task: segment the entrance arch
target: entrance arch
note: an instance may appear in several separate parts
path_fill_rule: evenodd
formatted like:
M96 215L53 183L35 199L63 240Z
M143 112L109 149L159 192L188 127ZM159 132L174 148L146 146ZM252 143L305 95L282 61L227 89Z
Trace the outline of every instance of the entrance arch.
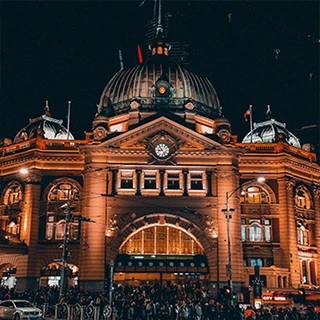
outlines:
M209 267L207 254L211 257L213 254L212 245L201 227L183 218L172 215L160 214L141 217L123 228L113 242L113 249L115 249L115 242L119 243L114 268L114 277L115 281L120 281L124 280L128 283L137 283L143 280L173 281L180 280L188 280L199 279L204 280L209 278Z

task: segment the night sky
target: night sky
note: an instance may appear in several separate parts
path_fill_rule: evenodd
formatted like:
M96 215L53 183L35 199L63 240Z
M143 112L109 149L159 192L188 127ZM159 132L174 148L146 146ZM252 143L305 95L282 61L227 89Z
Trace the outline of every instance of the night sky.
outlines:
M287 128L298 136L300 127L319 124L319 1L255 1L251 2L211 1L163 1L162 11L172 13L170 38L176 41L186 41L189 45L188 68L210 79L218 94L225 116L231 121L233 133L242 139L250 128L243 116L249 105L253 104L253 121L264 120L267 105L271 104L272 116L281 122L287 122ZM42 115L45 101L49 100L52 117L63 119L66 127L67 101L72 100L71 131L76 138L84 139L84 131L91 131L91 126L102 91L109 80L120 68L118 50L122 50L125 68L138 64L136 45L144 43L144 25L153 15L153 0L148 0L140 7L140 1L1 1L1 78L0 137L13 138L20 129L28 124L28 119Z

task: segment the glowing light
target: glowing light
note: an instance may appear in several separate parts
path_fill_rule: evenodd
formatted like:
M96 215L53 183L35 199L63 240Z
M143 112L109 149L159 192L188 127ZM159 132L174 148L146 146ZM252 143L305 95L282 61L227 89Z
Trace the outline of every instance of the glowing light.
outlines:
M27 168L21 168L20 171L21 174L25 174L24 175L29 173L29 169Z
M261 182L265 182L266 179L264 177L260 177L256 179L258 180L256 181Z
M160 87L159 90L160 95L161 94L165 94L166 92L166 88L164 87Z

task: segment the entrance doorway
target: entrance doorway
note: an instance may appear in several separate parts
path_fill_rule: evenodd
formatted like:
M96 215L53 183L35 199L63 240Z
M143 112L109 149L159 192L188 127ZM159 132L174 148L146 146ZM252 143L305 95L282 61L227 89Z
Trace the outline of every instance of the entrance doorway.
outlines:
M190 233L180 227L170 224L152 224L141 228L134 232L126 239L120 248L119 253L115 262L114 275L115 282L123 282L135 284L145 281L157 281L164 284L167 280L171 282L201 280L206 280L209 274L208 263L202 246L198 240Z

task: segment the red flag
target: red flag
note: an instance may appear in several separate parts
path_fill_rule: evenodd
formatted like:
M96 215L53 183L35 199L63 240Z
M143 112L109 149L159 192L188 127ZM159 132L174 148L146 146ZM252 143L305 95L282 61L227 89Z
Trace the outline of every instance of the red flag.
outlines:
M247 116L250 116L251 112L250 107L244 114L245 121L249 121L248 120Z
M138 54L139 63L142 63L143 62L143 58L141 50L140 45L137 46Z

